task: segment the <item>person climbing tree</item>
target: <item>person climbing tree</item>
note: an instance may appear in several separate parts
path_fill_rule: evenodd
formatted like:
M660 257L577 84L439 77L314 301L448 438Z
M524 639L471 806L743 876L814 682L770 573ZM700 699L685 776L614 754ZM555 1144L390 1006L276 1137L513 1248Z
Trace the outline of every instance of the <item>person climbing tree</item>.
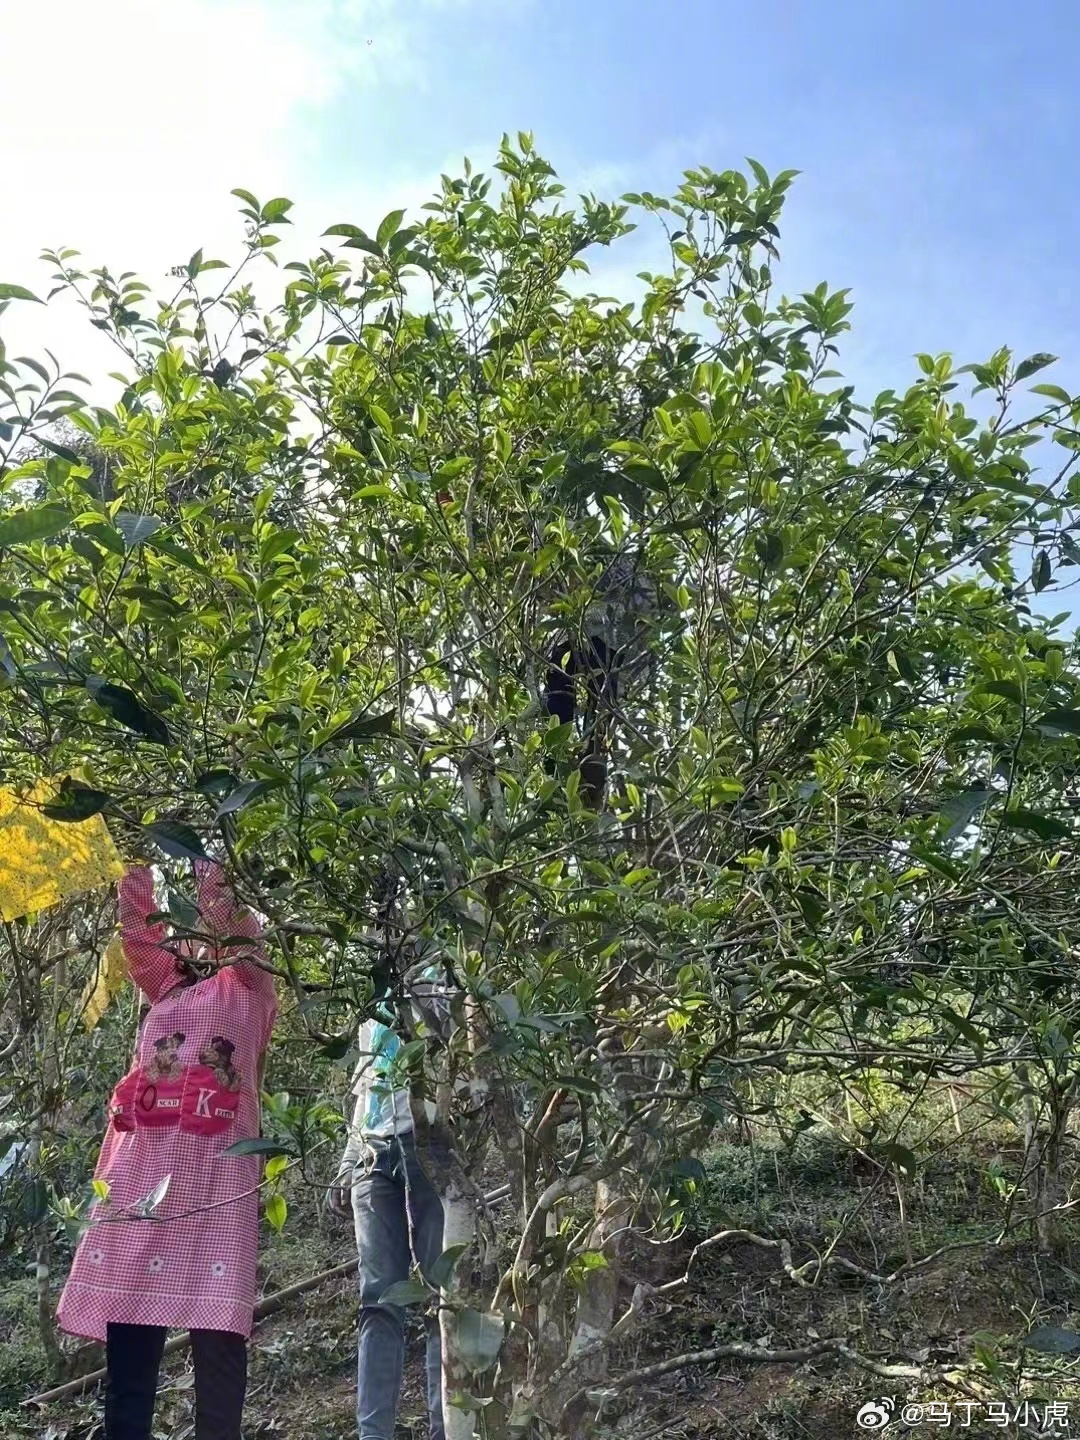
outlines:
M120 930L130 975L150 1004L140 1027L135 1064L112 1093L107 1130L94 1178L99 1192L58 1307L58 1323L68 1333L106 1343L105 1440L150 1440L158 1374L168 1328L191 1330L195 1372L195 1440L240 1440L255 1292L261 1159L256 1155L222 1155L239 1139L259 1136L259 1076L277 1012L273 978L259 963L264 956L257 920L237 903L217 863L197 862L200 931L208 940L197 953L188 940L170 949L162 924L148 918L155 908L151 872L142 866L129 870L118 887ZM228 937L228 948L217 945L215 937Z
M644 654L641 638L642 619L656 606L656 588L635 555L622 551L603 570L576 634L566 634L551 651L544 699L546 711L562 724L574 723L578 713L577 692L579 678L584 681L585 703L581 726L582 744L579 760L582 800L591 810L601 809L606 789L610 750L610 726L619 701L620 683L629 668L636 669Z

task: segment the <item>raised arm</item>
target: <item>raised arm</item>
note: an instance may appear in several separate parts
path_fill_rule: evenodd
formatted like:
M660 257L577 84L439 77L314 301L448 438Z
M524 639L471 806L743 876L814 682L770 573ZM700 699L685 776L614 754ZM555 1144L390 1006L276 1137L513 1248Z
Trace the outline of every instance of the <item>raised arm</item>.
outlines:
M152 873L146 866L127 870L118 887L118 905L121 939L128 964L130 977L152 1005L180 980L175 954L163 945L165 931L162 923L149 923L147 918L155 909Z
M268 1008L267 1026L264 1042L268 1039L276 1014L277 1004L273 978L258 962L266 959L260 926L251 911L238 903L221 866L215 862L196 862L200 927L219 940L229 938L234 942L218 951L221 959L229 959L228 971L235 981L253 993ZM242 939L250 941L246 946Z

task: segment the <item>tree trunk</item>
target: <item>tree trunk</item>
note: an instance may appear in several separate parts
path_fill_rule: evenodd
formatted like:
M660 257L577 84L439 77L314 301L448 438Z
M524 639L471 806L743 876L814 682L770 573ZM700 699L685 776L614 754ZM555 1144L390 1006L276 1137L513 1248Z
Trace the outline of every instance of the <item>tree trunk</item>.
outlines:
M471 1273L470 1255L477 1235L477 1220L475 1202L456 1175L450 1175L443 1197L444 1215L444 1250L460 1244L469 1247L454 1275L442 1290L439 1317L442 1348L442 1402L446 1440L473 1440L474 1426L472 1412L453 1405L453 1397L470 1393L472 1386L472 1373L463 1356L459 1342L458 1321L464 1297L460 1276L469 1277Z
M598 1340L606 1339L615 1324L619 1282L617 1262L620 1249L620 1238L629 1218L629 1202L621 1192L618 1175L599 1180L596 1187L595 1220L589 1247L590 1251L603 1255L608 1264L586 1271L578 1304L575 1330L571 1341L570 1354L574 1355ZM607 1370L607 1351L602 1349L585 1362L577 1374L577 1382L602 1380Z
M1026 1073L1022 1078L1025 1084L1023 1103L1025 1150L1024 1167L1027 1174L1027 1189L1033 1212L1038 1247L1044 1254L1055 1254L1061 1251L1064 1242L1061 1205L1064 1199L1063 1156L1068 1124L1075 1099L1075 1082L1062 1085L1051 1082L1046 1097L1049 1125L1045 1133L1039 1133L1040 1109Z

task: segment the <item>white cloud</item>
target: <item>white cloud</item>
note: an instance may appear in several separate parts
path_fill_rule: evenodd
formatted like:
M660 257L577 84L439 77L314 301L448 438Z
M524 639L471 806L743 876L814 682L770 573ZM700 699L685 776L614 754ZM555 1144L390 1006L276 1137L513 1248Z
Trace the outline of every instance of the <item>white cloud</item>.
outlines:
M184 0L178 6L137 0L55 0L50 7L28 0L5 0L3 33L5 58L0 126L4 223L0 230L0 279L46 293L50 271L38 260L42 249L69 245L79 251L82 269L106 263L115 274L134 270L163 295L168 270L202 247L207 255L235 258L243 230L231 188L243 185L264 199L279 193L295 199L294 225L282 233L281 258L310 255L328 224L345 219L374 229L387 210L404 206L413 220L438 186L440 169L458 173L463 153L489 171L499 137L487 136L463 145L448 125L447 151L438 167L419 167L385 139L402 96L428 85L453 46L482 31L497 0L296 0ZM65 296L47 308L13 304L0 323L10 354L54 352L64 366L100 379L126 363ZM588 168L575 156L565 168L569 203L580 189L594 189L605 197L628 187L641 161ZM349 137L349 166L328 175L326 146L333 125L353 123L358 112L381 120ZM606 261L602 288L640 292L625 244ZM533 0L498 0L499 6L527 6Z
M437 177L380 174L380 156L368 156L361 185L320 187L317 177L319 115L348 87L420 83L423 48L414 43L420 23L468 0L417 0L406 24L395 0L187 0L173 5L143 0L56 0L48 6L28 0L6 0L3 19L4 63L0 132L4 223L0 231L0 278L45 293L49 272L37 259L42 249L69 245L81 252L83 267L107 264L114 273L132 269L156 285L198 247L232 258L242 231L231 189L242 185L262 197L285 193L298 200L297 249L304 254L326 224L363 204L366 222L377 208L426 199ZM115 365L115 352L65 302L48 307L12 306L1 323L9 351L37 353L46 345L68 366L98 377Z

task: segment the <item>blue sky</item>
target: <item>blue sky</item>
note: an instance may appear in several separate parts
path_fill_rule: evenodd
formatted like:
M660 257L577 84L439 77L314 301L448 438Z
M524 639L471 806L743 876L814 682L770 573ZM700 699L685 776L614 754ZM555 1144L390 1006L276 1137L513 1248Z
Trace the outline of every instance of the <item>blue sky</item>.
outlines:
M560 173L619 189L671 187L684 167L702 160L721 169L752 154L771 170L792 166L803 171L789 205L782 272L795 287L825 279L854 288L858 340L850 354L869 379L896 381L908 374L913 350L950 348L973 360L1006 340L1022 351L1046 347L1068 359L1069 376L1080 382L1080 203L1072 179L1080 130L1074 61L1080 49L1080 8L1068 3L1014 6L995 0L900 3L688 0L672 5L647 0L549 0L545 3L437 6L417 29L413 64L396 81L390 66L377 90L352 89L313 120L322 137L317 164L338 178L370 156L386 174L434 171L466 147L479 159L504 129L531 128Z
M913 351L949 349L964 363L1007 343L1022 355L1043 348L1063 358L1045 377L1080 390L1080 191L1075 184L1080 108L1072 73L1080 46L1080 8L1071 0L937 0L673 0L185 0L173 5L135 0L4 1L5 56L49 57L5 68L0 88L5 220L0 237L0 279L37 283L35 254L45 244L71 243L93 260L158 276L201 244L220 249L237 233L232 185L289 195L297 202L295 241L304 250L335 220L373 226L391 207L418 205L464 154L487 166L504 130L530 129L570 189L669 191L688 165L739 166L751 154L770 169L799 168L783 225L781 286L790 293L824 280L851 288L856 306L842 364L862 393L905 384L914 376ZM596 263L596 282L611 293L632 292L634 272L659 257L654 236L642 233ZM37 313L23 345L46 334L64 358L100 370L70 316Z

